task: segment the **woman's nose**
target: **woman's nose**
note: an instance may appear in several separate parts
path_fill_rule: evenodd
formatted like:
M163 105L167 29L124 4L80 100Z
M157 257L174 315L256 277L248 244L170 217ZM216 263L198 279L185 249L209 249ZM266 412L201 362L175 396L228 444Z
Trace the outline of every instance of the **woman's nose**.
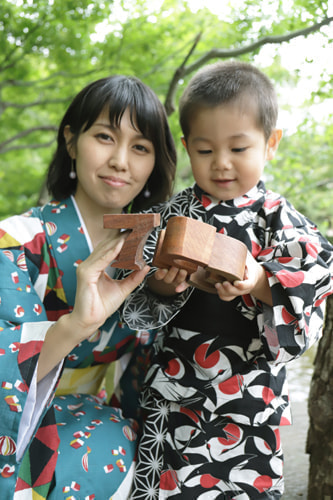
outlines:
M128 159L127 148L123 146L119 145L117 145L117 146L113 148L112 153L109 160L109 166L116 169L117 170L123 170L127 168L128 163Z

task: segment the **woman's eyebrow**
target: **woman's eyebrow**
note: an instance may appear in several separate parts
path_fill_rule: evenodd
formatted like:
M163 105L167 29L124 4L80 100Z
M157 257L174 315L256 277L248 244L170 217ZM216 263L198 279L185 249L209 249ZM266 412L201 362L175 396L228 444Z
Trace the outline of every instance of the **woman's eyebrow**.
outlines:
M118 128L120 127L111 125L109 122L95 122L93 126L102 126L109 129L113 131L113 130L120 129ZM140 139L144 139L150 141L142 132L138 130L133 128L137 133L135 134L135 138Z
M111 129L116 128L109 123L110 122L95 122L94 125L97 126L101 126L106 127Z

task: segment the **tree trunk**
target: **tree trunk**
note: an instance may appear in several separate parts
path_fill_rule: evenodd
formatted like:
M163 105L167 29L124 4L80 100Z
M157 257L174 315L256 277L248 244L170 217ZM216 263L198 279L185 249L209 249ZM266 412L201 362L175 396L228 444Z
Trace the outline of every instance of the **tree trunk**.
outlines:
M306 452L310 454L310 465L308 495L308 499L325 500L333 500L333 296L328 297L324 333L319 343L315 361L314 371L311 384L309 398L309 410L310 424L308 432Z

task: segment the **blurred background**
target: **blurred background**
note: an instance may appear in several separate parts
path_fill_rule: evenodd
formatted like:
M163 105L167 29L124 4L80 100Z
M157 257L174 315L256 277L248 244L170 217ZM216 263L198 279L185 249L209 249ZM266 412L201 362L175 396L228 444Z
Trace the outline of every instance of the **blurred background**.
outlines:
M284 134L276 158L265 167L266 186L284 195L303 213L316 222L326 237L333 240L333 107L332 84L333 2L314 0L244 0L222 1L128 0L124 1L82 0L0 0L0 219L26 210L49 199L44 187L45 174L55 146L57 128L64 112L74 95L90 81L112 74L135 75L153 88L165 105L178 150L179 158L175 192L192 183L191 172L186 154L181 144L177 108L178 100L188 80L202 65L219 60L238 59L254 63L275 82L280 104L279 124ZM308 478L308 456L304 453L308 422L307 405L316 347L289 366L289 377L296 424L282 433L286 449L286 499L305 497Z

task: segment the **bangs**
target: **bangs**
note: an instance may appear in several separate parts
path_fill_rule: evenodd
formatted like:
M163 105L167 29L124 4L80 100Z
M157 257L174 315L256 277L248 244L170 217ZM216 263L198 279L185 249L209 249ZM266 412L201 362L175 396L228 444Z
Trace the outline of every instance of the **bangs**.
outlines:
M84 115L80 121L85 124L84 131L89 129L104 110L108 113L110 123L112 127L119 128L123 116L126 110L129 110L131 124L135 130L140 131L143 136L152 142L156 135L156 131L160 126L161 119L160 112L156 105L155 99L150 94L150 89L144 88L134 79L115 77L112 81L108 80L105 84L92 94L86 96L81 108Z
M113 95L111 100L107 105L109 109L109 117L111 125L119 128L122 117L127 109L129 112L131 125L147 139L154 143L157 131L161 126L161 112L156 103L156 98L151 96L149 89L137 86L135 81L127 81L125 86L119 89L116 95Z
M137 99L136 102L128 106L130 117L131 122L134 128L139 130L145 138L154 143L156 143L156 137L158 137L160 132L162 115L161 110L157 108L155 101L150 100L145 96L140 96L140 99Z

